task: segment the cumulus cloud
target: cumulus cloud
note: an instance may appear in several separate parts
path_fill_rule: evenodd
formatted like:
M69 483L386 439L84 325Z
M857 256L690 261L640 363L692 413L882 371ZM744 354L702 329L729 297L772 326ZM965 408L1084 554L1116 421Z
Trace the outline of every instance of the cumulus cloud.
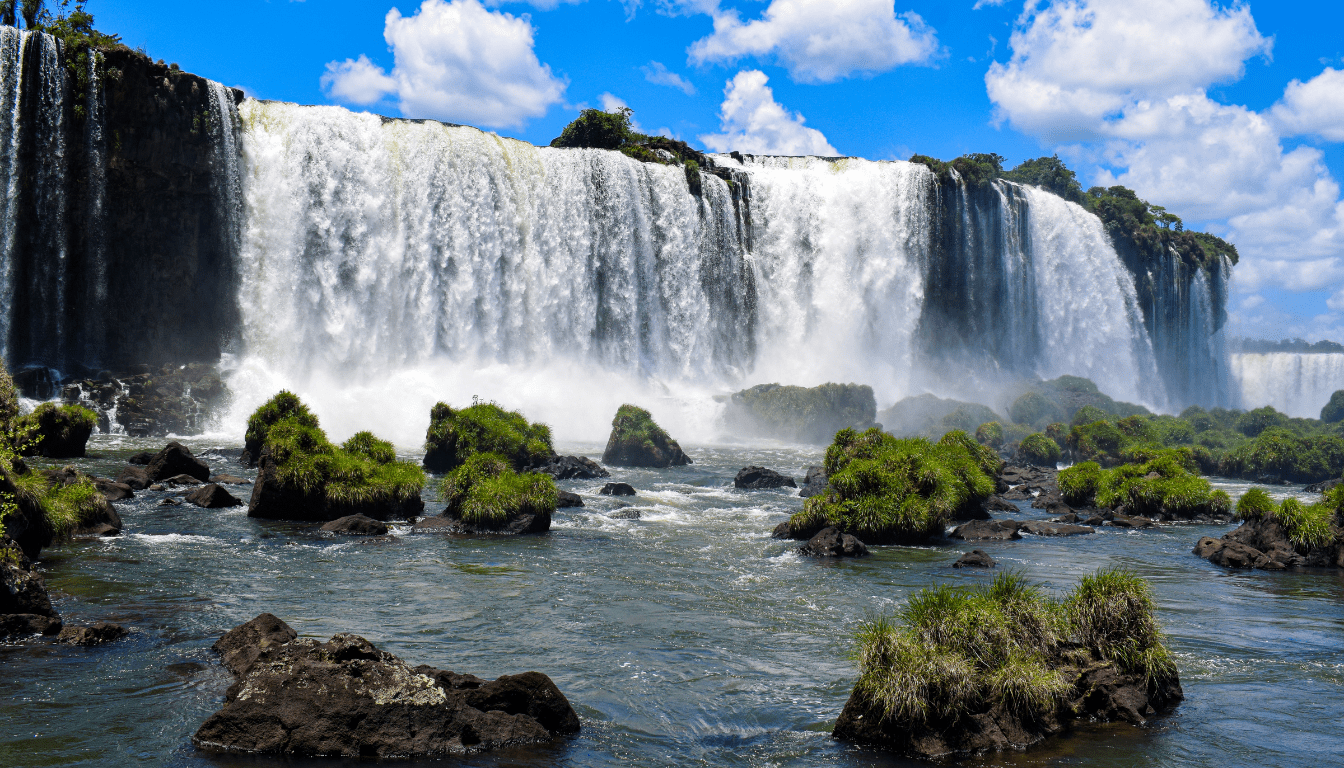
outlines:
M321 82L326 93L334 100L365 105L386 97L395 97L403 115L434 118L493 127L519 127L531 118L543 116L551 105L561 102L567 84L552 73L548 65L540 63L534 51L534 30L528 18L486 9L478 0L425 0L415 14L406 18L395 7L386 15L384 36L393 52L396 65L389 74L362 55L358 59L329 63Z
M766 74L756 70L746 70L738 73L725 87L725 99L720 108L721 134L700 135L699 139L709 149L719 152L738 151L751 154L836 156L840 154L817 129L805 127L802 114L792 113L775 101Z
M642 68L646 80L652 83L672 87L682 91L689 96L695 95L696 91L694 85L679 75L670 71L662 62L651 61L649 65Z
M1204 0L1060 0L1047 5L1029 2L1013 33L1011 60L990 66L985 82L999 118L1049 144L1077 143L1108 167L1096 177L1096 184L1121 184L1193 221L1210 222L1216 231L1236 243L1243 257L1235 278L1238 291L1252 291L1270 283L1294 290L1321 290L1344 281L1344 204L1320 150L1307 146L1286 149L1281 138L1289 133L1344 137L1344 74L1330 69L1306 83L1290 82L1280 103L1264 112L1218 102L1207 95L1212 85L1241 78L1247 59L1271 54L1272 40L1259 32L1246 4L1218 7Z
M1328 67L1322 73L1306 83L1294 79L1286 88L1283 99L1272 110L1272 115L1286 135L1314 134L1334 142L1344 142L1344 71Z
M730 62L749 56L779 63L799 82L832 82L846 77L884 72L902 64L927 63L937 56L939 48L935 32L915 12L896 14L893 0L772 0L760 19L743 22L737 10L712 9L714 33L693 43L688 50L691 63Z

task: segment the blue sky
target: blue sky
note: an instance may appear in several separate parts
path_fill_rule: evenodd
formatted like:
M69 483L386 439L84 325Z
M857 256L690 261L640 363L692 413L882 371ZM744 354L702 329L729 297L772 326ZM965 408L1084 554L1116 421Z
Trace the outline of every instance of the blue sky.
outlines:
M703 148L786 153L837 153L879 159L906 159L913 151L947 159L966 152L998 152L1010 163L1058 151L1088 184L1120 182L1200 227L1230 238L1244 254L1233 283L1233 331L1256 337L1344 338L1344 75L1344 2L1211 3L1206 0L954 0L945 3L922 0L655 0L485 3L475 0L348 0L264 1L88 0L100 28L153 55L263 98L309 103L341 103L352 108L471 124L544 145L583 107L628 104L644 132L664 132Z

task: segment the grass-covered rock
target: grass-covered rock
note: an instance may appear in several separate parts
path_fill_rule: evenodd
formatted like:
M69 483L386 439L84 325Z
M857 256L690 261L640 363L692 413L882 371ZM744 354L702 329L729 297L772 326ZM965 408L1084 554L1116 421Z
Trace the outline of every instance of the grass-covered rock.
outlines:
M282 390L256 410L248 419L245 436L245 448L239 460L245 465L253 467L257 466L264 441L271 427L282 420L291 419L300 426L318 428L318 420L293 392Z
M25 455L53 458L79 458L85 455L87 442L97 425L97 415L92 411L80 405L62 405L46 402L39 405L32 413L19 417L18 426L31 425L33 440L24 451Z
M249 516L257 518L326 521L360 513L373 519L412 518L424 510L420 495L426 479L424 472L412 463L397 461L391 445L363 431L340 446L331 443L318 424L318 420L292 393L282 392L255 412L248 422L248 444L263 429L258 450L258 475L249 507Z
M1024 438L1019 445L1017 455L1019 463L1024 462L1032 465L1053 468L1060 460L1062 453L1060 446L1053 440L1043 433L1034 433Z
M736 393L730 398L727 419L729 426L734 432L804 443L828 444L840 429L853 428L861 431L873 426L876 415L876 403L872 387L865 385L828 383L812 388L774 384L758 385Z
M874 428L861 433L842 429L826 452L824 468L830 482L825 491L806 500L804 508L775 530L777 536L807 540L826 527L834 527L869 544L914 544L942 534L951 521L982 516L981 503L996 491L994 478L1003 465L995 453L961 431L949 433L936 444L920 438L898 438Z
M929 759L1026 747L1066 729L1072 720L1121 720L1137 725L1178 703L1183 696L1174 659L1159 628L1148 583L1130 572L1104 571L1083 578L1075 590L1057 601L1011 572L998 575L990 585L970 589L942 586L919 592L898 615L865 622L857 633L855 653L861 675L835 726L834 735L841 740L885 748L903 756Z
M970 432L976 430L979 425L989 422L1004 424L1009 421L984 405L950 399L942 399L928 393L904 398L876 415L876 420L881 423L883 430L899 437L922 437L935 440L950 431L960 430Z
M31 558L36 559L42 549L78 536L115 535L123 526L119 515L95 485L93 478L70 467L38 471L6 461L0 461L0 536L8 535Z
M1002 425L996 421L991 421L982 424L976 428L975 435L976 440L983 445L996 450L1002 446L1004 441L1004 430Z
M492 453L507 459L516 471L543 464L554 456L550 427L544 424L528 422L521 413L506 410L494 403L478 403L457 410L440 401L433 407L426 436L424 466L427 470L437 473L449 472L464 464L472 456L479 453Z
M1225 492L1214 490L1209 482L1194 473L1194 461L1188 452L1170 450L1160 452L1145 463L1123 465L1107 471L1095 462L1082 462L1059 472L1058 481L1062 499L1071 507L1102 507L1126 516L1168 521L1214 520L1223 521L1231 519L1231 501Z
M1344 421L1344 390L1337 390L1332 394L1330 399L1322 409L1320 416L1321 421L1328 424L1334 424Z
M1227 476L1250 479L1265 482L1279 480L1300 483L1313 483L1339 476L1344 464L1344 439L1331 435L1299 436L1283 426L1271 426L1257 432L1253 440L1227 452L1219 463L1219 471Z
M446 507L439 520L432 519L418 525L417 530L446 529L475 533L537 533L549 530L552 516L557 506L558 492L551 477L540 473L516 472L508 459L495 453L479 453L473 455L440 482L440 493Z
M1238 500L1236 517L1243 525L1219 539L1203 537L1195 547L1194 554L1226 567L1274 570L1303 566L1344 568L1344 486L1335 486L1318 502L1306 504L1292 497L1276 503L1262 488L1252 488Z
M620 466L662 468L691 464L692 460L684 453L678 443L657 425L648 411L626 403L619 408L612 422L612 430L602 458L604 464Z

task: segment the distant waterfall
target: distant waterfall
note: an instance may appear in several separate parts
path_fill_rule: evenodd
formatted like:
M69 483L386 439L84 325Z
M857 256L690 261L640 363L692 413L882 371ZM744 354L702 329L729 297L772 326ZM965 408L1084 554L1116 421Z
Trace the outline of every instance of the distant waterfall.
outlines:
M1249 409L1269 405L1293 417L1306 418L1319 418L1321 411L1335 391L1344 389L1344 353L1244 353L1231 355L1231 365L1234 378L1240 389L1240 396L1244 407Z
M30 34L10 27L0 27L0 359L8 360L10 333L13 318L15 266L20 174L19 157L22 121L19 107L22 93L24 50Z

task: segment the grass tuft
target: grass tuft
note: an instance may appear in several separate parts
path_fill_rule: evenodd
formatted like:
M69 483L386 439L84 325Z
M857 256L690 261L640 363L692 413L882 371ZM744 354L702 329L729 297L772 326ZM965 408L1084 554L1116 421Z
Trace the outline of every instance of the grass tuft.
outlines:
M440 493L447 506L447 514L475 526L486 528L500 528L512 519L524 514L548 514L554 512L559 497L552 478L539 473L516 473L508 460L498 454L481 453L469 457L465 463L446 477L440 485Z
M447 472L463 465L471 455L482 453L494 453L510 461L516 471L541 464L554 455L550 428L546 424L528 422L521 413L506 410L494 403L477 403L457 411L441 401L433 407L427 432L425 466L432 471Z

